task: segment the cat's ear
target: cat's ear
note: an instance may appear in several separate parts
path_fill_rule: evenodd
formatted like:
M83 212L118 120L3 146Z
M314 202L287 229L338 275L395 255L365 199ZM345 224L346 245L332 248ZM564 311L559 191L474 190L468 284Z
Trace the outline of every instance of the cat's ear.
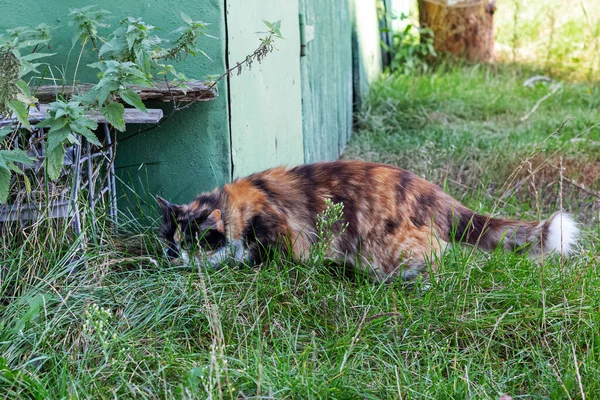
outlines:
M179 206L176 205L169 202L163 198L159 196L157 196L157 201L162 213L165 220L170 220L173 214L177 213Z
M162 210L168 209L174 205L165 199L159 196L156 196L157 202L159 206L160 206Z
M222 219L222 214L220 210L218 209L214 209L208 216L206 220L209 223L220 232L223 233L224 231L224 223Z

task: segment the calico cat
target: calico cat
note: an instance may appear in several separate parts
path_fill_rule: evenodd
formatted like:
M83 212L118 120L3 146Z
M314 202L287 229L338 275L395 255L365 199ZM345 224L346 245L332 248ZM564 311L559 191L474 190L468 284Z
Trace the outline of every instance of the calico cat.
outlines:
M439 187L405 170L389 165L358 161L336 161L303 165L293 168L279 167L260 172L200 195L191 204L174 205L159 197L158 201L163 215L161 235L167 244L169 255L189 261L191 247L199 251L191 257L197 257L202 253L213 268L229 261L258 264L265 260L268 250L276 248L300 261L308 258L310 246L317 240L316 224L318 215L324 210L326 199L343 204L343 233L341 223L334 226L338 232L327 254L332 261L365 269L377 280L384 281L397 276L410 280L426 270L427 260L431 261L451 242L467 243L489 251L500 245L509 250L526 250L534 255L555 252L569 254L579 231L569 215L559 213L542 222L497 219L477 214L456 201Z

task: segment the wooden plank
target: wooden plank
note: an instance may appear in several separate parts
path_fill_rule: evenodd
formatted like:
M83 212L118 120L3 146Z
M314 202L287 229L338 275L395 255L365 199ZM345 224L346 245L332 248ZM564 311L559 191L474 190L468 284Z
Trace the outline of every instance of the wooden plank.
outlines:
M163 118L163 111L160 109L148 109L147 113L131 108L127 108L125 111L124 120L126 124L150 124L157 123ZM30 123L37 123L43 120L46 116L48 108L48 104L39 104L39 110L32 107L29 112L29 119ZM89 118L98 123L106 123L106 121L102 115L97 111L93 111L85 115ZM0 120L0 127L16 123L14 119L8 119L6 120Z
M341 153L349 138L352 131L352 86L353 82L352 67L352 35L350 9L350 0L337 1L325 0L300 0L300 11L304 14L306 24L314 26L315 38L307 44L306 57L301 57L300 62L302 77L302 103L305 162L311 162L337 159Z
M227 36L229 65L234 65L257 47L259 36L247 34L250 32L264 31L263 19L270 21L281 21L282 31L285 40L276 40L274 46L276 50L268 54L261 63L255 62L249 71L245 66L242 75L232 77L229 82L230 106L230 118L233 173L234 177L244 176L254 172L279 165L293 166L304 162L302 122L302 104L300 74L300 35L298 15L298 0L230 0L226 2L228 25Z
M377 0L350 0L351 4L351 13L353 33L353 49L354 103L356 107L360 108L361 102L367 95L371 84L378 79L382 70L382 64L381 41L377 11Z
M28 204L20 206L8 205L0 205L0 222L19 221L24 221L35 220L41 215L50 218L65 218L73 215L73 209L69 210L69 201L67 200L53 202L46 211L46 204Z
M178 102L205 101L213 101L218 95L216 87L210 87L211 83L200 81L190 81L186 90L179 88L165 82L155 82L153 87L143 87L136 85L128 85L127 87L139 94L143 101L155 101L170 102L174 100ZM35 90L34 96L42 103L52 102L59 96L70 98L74 93L82 95L88 92L94 85L87 83L79 83L76 87L55 85L45 86L41 86ZM122 101L117 95L117 101Z

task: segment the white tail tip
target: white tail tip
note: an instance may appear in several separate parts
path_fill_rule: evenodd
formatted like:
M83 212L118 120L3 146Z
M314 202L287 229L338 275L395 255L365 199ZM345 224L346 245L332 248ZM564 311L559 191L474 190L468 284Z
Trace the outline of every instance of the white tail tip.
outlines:
M576 223L570 215L560 212L559 212L551 216L545 244L545 251L548 253L555 252L564 255L568 255L573 249L579 235L579 230Z

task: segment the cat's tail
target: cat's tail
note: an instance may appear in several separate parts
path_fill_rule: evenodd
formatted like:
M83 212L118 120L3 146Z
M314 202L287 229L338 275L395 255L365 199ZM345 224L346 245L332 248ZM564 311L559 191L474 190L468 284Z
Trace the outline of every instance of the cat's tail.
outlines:
M476 213L463 206L457 206L452 212L452 223L449 229L449 237L455 241L472 244L486 250L492 250L501 245L507 250L529 250L532 255L547 254L553 253L567 255L572 251L579 235L579 229L571 216L561 212L557 212L548 219L540 222L514 220L493 218Z

